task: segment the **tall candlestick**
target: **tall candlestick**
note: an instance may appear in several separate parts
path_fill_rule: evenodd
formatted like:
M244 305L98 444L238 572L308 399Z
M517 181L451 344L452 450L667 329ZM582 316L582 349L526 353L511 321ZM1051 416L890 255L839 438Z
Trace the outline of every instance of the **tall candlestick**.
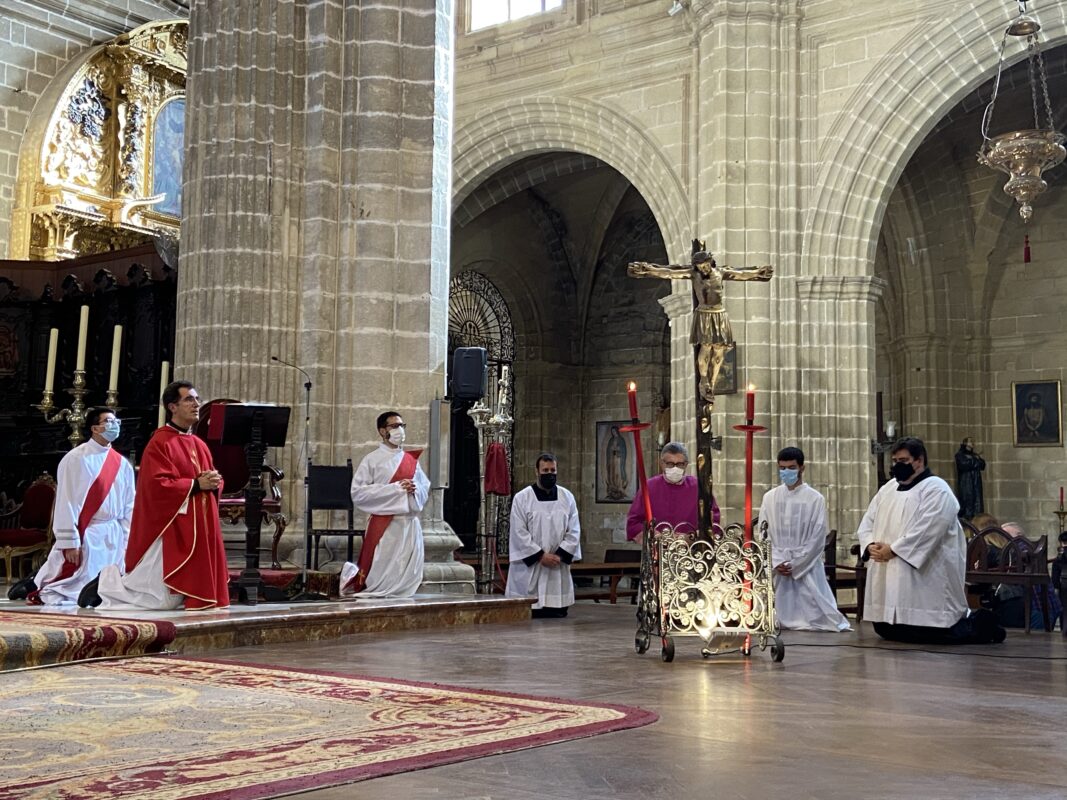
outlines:
M164 391L169 383L169 375L170 365L168 361L163 361L161 368L160 397L160 403L158 415L158 427L162 427L165 423L166 419L166 410L162 400L162 395Z
M643 499L646 524L646 529L651 529L653 520L650 498L647 487L647 476L645 469L640 431L647 428L651 427L650 423L641 423L638 416L636 393L637 383L631 380L628 384L628 397L632 424L620 427L620 432L632 432L634 436L634 444L638 473L638 480Z
M110 375L108 386L108 391L117 393L118 376L120 360L122 336L122 325L116 325L114 328Z
M1061 511L1064 510L1064 488L1062 485L1059 490L1059 508Z
M55 328L51 328L50 333L44 390L45 394L53 391L54 383L54 377L57 354L58 337L59 331Z
M630 413L631 419L635 420L639 418L637 402L637 385L635 381L630 381L628 385L628 396Z
M754 419L755 401L755 387L750 384L746 392L746 420L750 421Z
M85 369L85 360L87 339L88 321L89 309L87 305L82 305L80 312L79 333L78 337L76 363L75 370L82 371Z

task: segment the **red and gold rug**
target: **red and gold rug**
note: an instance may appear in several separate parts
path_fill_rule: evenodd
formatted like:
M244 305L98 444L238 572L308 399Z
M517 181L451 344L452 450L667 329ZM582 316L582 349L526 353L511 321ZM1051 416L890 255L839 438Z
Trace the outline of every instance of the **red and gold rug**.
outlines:
M175 639L175 626L166 622L109 618L87 615L0 611L0 671L95 658L158 652Z
M635 708L332 673L162 657L78 664L42 671L13 673L0 682L0 718L26 720L26 724L0 726L0 800L111 798L127 800L253 800L319 788L646 725L658 719L654 713Z

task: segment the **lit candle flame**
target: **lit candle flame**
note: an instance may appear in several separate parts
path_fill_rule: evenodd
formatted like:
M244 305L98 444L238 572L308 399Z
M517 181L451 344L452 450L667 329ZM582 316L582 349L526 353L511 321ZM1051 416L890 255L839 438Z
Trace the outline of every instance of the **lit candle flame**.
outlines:
M635 391L637 387L637 385L635 381L630 381L628 384L628 390L631 391Z
M755 391L756 387L754 384L750 383L747 388L748 391L753 392Z

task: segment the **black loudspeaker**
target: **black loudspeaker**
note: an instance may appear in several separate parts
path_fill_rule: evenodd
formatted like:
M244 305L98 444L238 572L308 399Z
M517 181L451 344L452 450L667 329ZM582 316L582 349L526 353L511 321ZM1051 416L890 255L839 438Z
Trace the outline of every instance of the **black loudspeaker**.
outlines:
M469 400L477 400L485 396L487 389L487 352L485 348L475 347L464 347L455 349L453 360L451 382L451 396L456 399Z

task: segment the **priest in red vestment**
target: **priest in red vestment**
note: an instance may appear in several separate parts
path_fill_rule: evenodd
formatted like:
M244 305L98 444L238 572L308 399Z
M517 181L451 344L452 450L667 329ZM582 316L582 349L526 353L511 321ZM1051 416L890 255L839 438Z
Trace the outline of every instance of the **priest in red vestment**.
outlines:
M228 572L219 519L218 498L222 490L222 477L214 468L208 446L191 432L199 417L200 399L191 382L175 381L165 389L161 400L170 417L168 423L155 431L143 455L125 560L126 576L115 567L104 568L97 581L88 585L79 598L79 605L105 608L196 609L226 608L229 604Z

